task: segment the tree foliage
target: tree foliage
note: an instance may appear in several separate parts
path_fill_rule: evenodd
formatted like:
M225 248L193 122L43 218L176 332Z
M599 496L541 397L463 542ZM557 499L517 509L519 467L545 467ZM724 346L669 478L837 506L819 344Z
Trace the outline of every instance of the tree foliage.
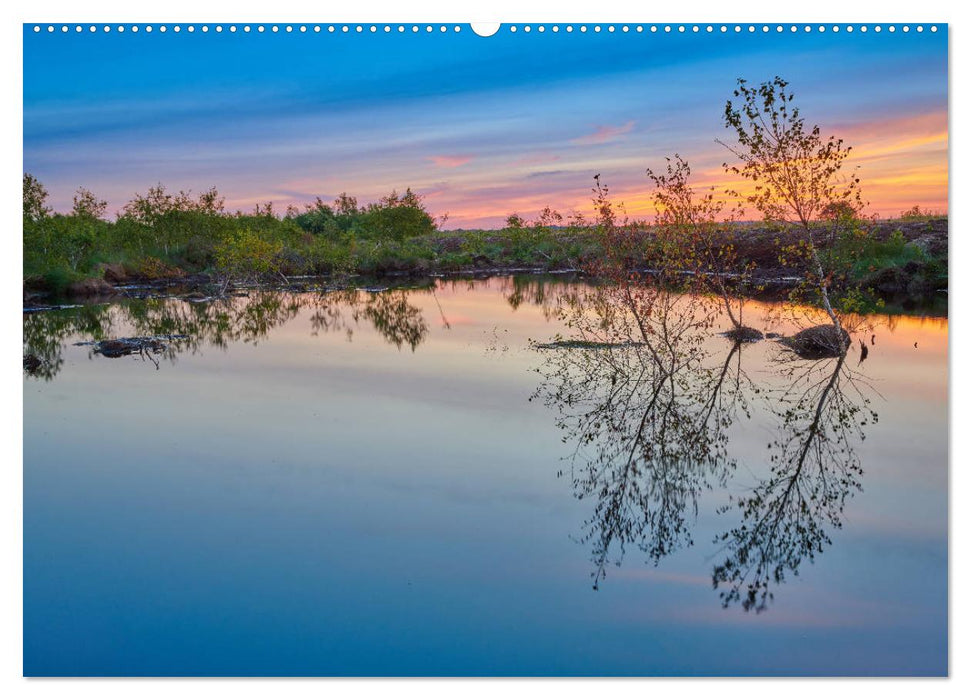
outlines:
M32 175L24 172L23 179L23 219L25 223L30 222L36 222L46 217L51 213L51 209L47 206L48 192L41 182Z
M831 212L849 209L857 211L863 208L859 177L844 172L843 165L851 149L835 136L823 137L819 125L808 126L793 102L795 96L784 79L777 77L752 88L743 78L738 80L733 99L727 100L724 112L724 124L735 134L735 145L724 144L737 159L737 164L724 164L726 171L752 183L753 191L746 196L735 193L757 209L766 221L784 227L795 226L802 233L801 245L786 251L790 258L803 257L806 262L804 287L815 291L837 332L837 337L842 337L842 324L830 298L831 271L824 270L817 248L816 235L824 226L837 227L844 223L842 218L831 218ZM828 235L834 239L838 234L831 230Z
M657 213L656 227L665 232L664 238L677 241L680 260L671 260L686 270L698 271L702 276L703 287L715 292L721 299L734 329L739 332L743 329L742 314L753 264L739 257L735 244L735 222L740 213L738 209L730 209L726 201L718 198L714 186L700 192L691 183L691 169L687 161L676 153L673 158L666 158L666 167L663 171L646 170L653 185L652 200Z
M90 219L103 219L107 209L107 201L99 198L89 190L80 186L73 197L72 215L79 218Z

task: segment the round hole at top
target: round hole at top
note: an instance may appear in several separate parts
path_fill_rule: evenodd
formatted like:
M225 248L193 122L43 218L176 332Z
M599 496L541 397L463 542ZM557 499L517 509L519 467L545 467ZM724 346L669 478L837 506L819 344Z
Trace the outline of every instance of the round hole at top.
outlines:
M500 23L472 23L471 26L472 31L477 35L481 37L488 37L497 33L500 28Z

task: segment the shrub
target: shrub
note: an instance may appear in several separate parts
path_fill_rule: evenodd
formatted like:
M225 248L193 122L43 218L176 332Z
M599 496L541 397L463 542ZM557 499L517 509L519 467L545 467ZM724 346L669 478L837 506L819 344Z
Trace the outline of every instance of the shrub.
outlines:
M340 244L322 237L314 240L311 244L309 250L309 264L311 271L319 273L330 273L336 275L351 273L353 266L353 246Z
M175 276L181 276L184 272L176 267L171 266L156 257L148 256L141 261L137 268L138 274L149 279L163 279Z
M925 209L921 209L919 205L914 205L913 207L905 211L901 212L900 218L904 220L922 220L934 218L941 216L942 215L938 212Z
M25 223L37 221L47 217L51 211L47 204L48 193L45 187L33 176L24 172L23 179L23 219Z
M228 281L242 279L258 278L278 271L277 257L283 249L282 243L265 240L251 230L239 230L215 248L214 254L217 271Z
M167 193L164 185L160 184L149 189L146 195L137 194L124 207L118 222L124 220L129 224L140 225L139 238L144 252L146 237L155 249L162 250L167 256L173 246L185 245L193 236L201 235L218 239L221 227L227 217L219 216L223 211L223 199L213 187L196 197L185 191L174 194Z
M62 267L74 271L86 270L91 266L96 249L102 244L110 225L102 220L55 214L36 221L25 222L24 231L24 271L41 273L52 268Z
M86 188L80 187L74 196L73 201L72 216L84 219L102 219L106 212L107 206L107 202L99 198Z
M333 209L322 202L321 197L317 197L315 203L307 206L305 211L289 218L304 231L316 235L327 235L332 236L340 232Z
M434 220L425 209L421 197L409 189L402 195L398 195L396 191L381 199L378 203L369 205L360 220L361 233L367 237L400 241L418 236L432 234L436 229Z

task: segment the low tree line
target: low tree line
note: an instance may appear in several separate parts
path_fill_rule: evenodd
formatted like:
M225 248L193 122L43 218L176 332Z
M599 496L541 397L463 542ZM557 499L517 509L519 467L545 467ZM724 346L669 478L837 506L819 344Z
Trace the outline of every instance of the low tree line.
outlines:
M355 197L342 193L330 206L319 199L302 209L290 207L280 217L271 203L257 204L252 212L227 212L223 198L214 187L196 195L183 191L172 193L160 184L128 201L113 222L106 219L107 203L83 187L76 192L70 213L54 213L48 203L48 193L42 183L28 173L23 179L24 278L44 278L56 288L58 282L91 273L100 263L121 262L142 273L182 267L193 270L216 269L226 273L259 275L287 268L286 254L299 250L308 269L317 261L320 271L327 272L334 262L333 248L356 241L400 241L436 231L435 221L426 210L421 196L408 189L402 194L394 192L374 203L359 205Z

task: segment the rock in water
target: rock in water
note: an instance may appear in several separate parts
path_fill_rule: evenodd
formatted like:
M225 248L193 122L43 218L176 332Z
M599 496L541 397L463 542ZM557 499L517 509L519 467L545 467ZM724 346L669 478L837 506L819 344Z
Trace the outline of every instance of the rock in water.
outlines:
M837 357L842 353L843 349L849 346L850 339L849 335L845 330L841 330L843 341L842 348L835 328L832 324L823 324L801 330L793 336L783 338L779 341L788 347L801 357L812 359L831 357Z
M762 332L750 327L745 326L741 326L723 333L725 337L736 342L755 342L761 340L765 337Z

